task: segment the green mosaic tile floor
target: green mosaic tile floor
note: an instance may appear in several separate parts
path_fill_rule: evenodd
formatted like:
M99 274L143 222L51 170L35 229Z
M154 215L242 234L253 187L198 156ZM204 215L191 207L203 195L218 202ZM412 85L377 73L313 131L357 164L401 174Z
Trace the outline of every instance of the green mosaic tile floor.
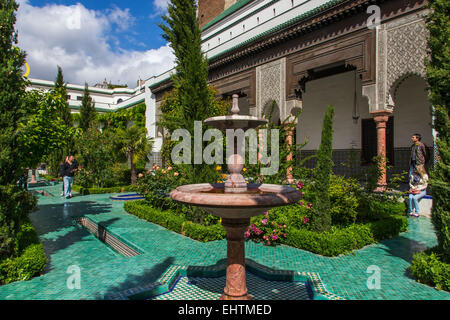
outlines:
M218 300L221 296L226 283L226 276L216 278L186 277L180 277L171 292L157 296L152 300ZM307 284L303 282L293 282L267 281L247 272L247 287L252 296L257 300L310 300Z
M43 243L49 262L44 275L27 282L19 282L0 287L0 299L22 299L29 300L52 299L101 299L132 288L149 285L159 279L170 265L199 266L212 266L226 258L226 240L203 244L137 218L126 213L123 208L123 203L111 201L108 195L77 196L70 200L65 200L59 197L61 186L40 188L54 197L39 196L39 210L30 216ZM349 255L332 258L323 257L301 250L285 246L267 247L251 242L246 243L246 257L275 270L289 270L318 273L328 291L342 298L355 300L380 299L408 300L421 299L439 299L450 300L450 293L439 291L415 282L407 271L414 253L436 245L436 237L429 218L410 219L409 231L394 239L370 246ZM127 258L117 253L101 242L85 229L76 224L72 218L86 216L96 223L100 223L116 236L144 253L139 256ZM381 290L370 290L366 284L370 275L367 271L369 266L377 266L380 270ZM66 284L71 275L67 269L72 266L78 266L81 271L81 288L71 290Z

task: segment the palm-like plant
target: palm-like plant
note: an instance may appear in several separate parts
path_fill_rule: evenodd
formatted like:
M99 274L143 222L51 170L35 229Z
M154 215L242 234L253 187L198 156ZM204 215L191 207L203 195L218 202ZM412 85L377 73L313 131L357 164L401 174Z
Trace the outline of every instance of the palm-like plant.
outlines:
M117 129L118 139L121 147L121 151L125 154L127 158L130 162L131 172L131 184L136 186L137 180L137 174L136 165L138 161L146 159L148 154L151 152L153 144L153 140L147 137L147 129L133 125L125 130L123 129Z

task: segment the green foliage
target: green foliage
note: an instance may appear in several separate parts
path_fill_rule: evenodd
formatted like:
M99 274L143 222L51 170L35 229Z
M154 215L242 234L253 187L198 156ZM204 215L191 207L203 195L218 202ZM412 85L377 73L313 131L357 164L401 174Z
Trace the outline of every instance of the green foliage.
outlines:
M127 212L147 221L160 225L168 229L184 235L198 241L206 242L225 239L226 231L221 225L217 224L206 226L189 221L181 214L171 210L162 210L145 201L133 201L125 203L124 207Z
M82 195L103 194L114 193L135 192L139 191L138 190L136 186L121 186L102 188L97 188L93 187L91 188L87 187L83 187L79 185L73 185L73 186L72 190Z
M2 260L17 254L17 245L21 245L16 242L17 236L21 230L20 227L22 221L26 220L28 214L36 208L36 199L30 193L26 192L15 186L0 186L0 260Z
M8 284L17 281L27 281L31 279L35 276L41 273L44 269L47 263L47 261L42 244L32 244L25 249L22 255L14 259L7 259L0 263L0 284Z
M358 193L360 185L355 179L347 178L331 174L329 189L330 203L330 213L332 221L332 225L340 225L347 226L356 222L358 211Z
M145 103L143 103L131 108L118 110L118 111L101 114L99 114L97 118L99 122L104 124L104 129L113 128L119 128L123 130L127 129L130 122L131 122L138 127L145 128L145 117L146 107Z
M329 212L331 208L330 201L330 192L329 187L333 164L332 157L333 145L333 126L334 108L330 107L326 112L323 124L321 144L317 156L318 160L315 172L315 183L312 185L316 199L314 203L315 207L315 214L311 222L313 230L318 231L328 231L331 226L331 217Z
M271 215L267 211L263 217L252 218L251 224L247 229L245 233L245 238L253 240L257 242L262 242L268 246L272 246L280 244L287 236L286 231L287 225L275 222Z
M406 206L405 202L400 202L396 197L392 197L385 195L381 195L373 194L368 196L363 192L358 198L358 221L362 222L373 221L377 221L385 218L391 215L399 216L400 215L405 215L406 211Z
M170 167L163 169L156 166L153 169L145 173L138 181L137 188L138 186L139 193L145 197L147 201L157 208L161 208L163 210L171 210L182 214L186 220L205 225L215 224L219 219L213 216L202 209L194 206L187 206L174 201L169 196L170 192L180 186L187 184L188 179L185 174L178 171L178 167L174 168Z
M422 252L414 255L411 265L410 270L415 278L418 282L433 286L440 290L445 290L450 292L450 264L446 263L442 261L442 253L437 252L436 248Z
M77 157L80 167L80 171L76 177L76 184L80 183L86 187L91 186L86 184L86 180L80 181L82 179L89 177L89 181L96 187L104 187L106 182L111 175L111 169L114 163L115 138L116 138L114 133L109 131L101 132L94 128L90 128L76 141Z
M86 82L84 92L82 98L80 109L80 118L79 127L84 131L82 132L87 132L90 128L95 126L97 117L97 113L95 108L95 104L92 100L89 93L88 85Z
M430 59L426 59L427 80L429 84L429 94L431 105L433 106L432 113L434 117L434 128L438 134L436 141L439 153L439 159L430 175L430 185L433 198L433 204L432 221L435 227L437 233L439 250L443 253L443 260L450 264L450 186L449 182L450 174L450 151L449 136L450 130L449 109L450 97L449 93L450 83L450 2L443 0L430 0L428 5L430 12L427 21L427 27L430 33L429 43Z
M288 228L287 233L287 237L284 244L325 256L331 257L349 253L353 251L376 242L393 237L407 230L408 222L406 217L389 217L389 218L366 224L356 224L343 228L338 228L334 227L325 232L316 232L306 229L302 229Z
M63 74L62 69L59 65L58 67L58 71L56 81L55 80L55 85L53 90L63 98L66 102L65 104L60 103L58 110L58 117L64 121L65 125L69 128L73 126L73 121L72 116L67 99L67 88L65 83L64 82Z
M121 147L121 151L126 155L130 162L131 172L131 184L136 186L137 180L137 172L136 165L138 161L147 161L147 155L151 152L153 143L152 139L147 137L147 132L146 128L140 127L134 125L126 129L122 129L118 128L116 131L118 142Z
M191 134L194 139L194 127L195 121L202 121L210 117L224 114L226 110L220 110L221 103L216 102L214 91L210 89L207 83L208 71L208 61L201 48L202 41L197 14L197 8L194 0L172 0L168 7L168 15L163 17L165 24L160 24L164 39L168 41L174 52L176 59L176 73L172 77L174 85L174 90L165 100L161 107L162 113L160 125L168 130L170 134L176 129L187 129ZM194 164L193 160L182 169L192 183L208 181L215 174L213 166L204 164ZM195 155L192 151L192 160Z
M65 106L66 102L65 98L57 91L51 91L47 93L43 93L36 91L28 92L27 102L34 105L34 110L28 116L24 117L19 125L18 136L19 147L26 152L22 159L22 163L24 167L35 168L43 158L63 148L78 135L77 129L72 127L67 127L63 120L58 117L59 110Z
M16 20L15 13L18 7L17 1L5 0L1 0L0 3L0 100L0 185L14 184L21 173L21 163L17 160L22 158L24 151L19 147L18 142L17 131L20 120L25 114L27 110L24 105L24 101L26 82L22 74L22 68L25 62L25 53L17 47L17 34L14 27Z

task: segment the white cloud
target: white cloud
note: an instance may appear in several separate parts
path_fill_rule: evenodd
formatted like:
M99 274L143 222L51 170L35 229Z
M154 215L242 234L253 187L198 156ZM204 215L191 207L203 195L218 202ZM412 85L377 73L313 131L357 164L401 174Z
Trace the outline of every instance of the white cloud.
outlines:
M127 9L123 10L117 7L107 10L103 13L85 8L82 4L68 6L51 4L40 8L31 6L27 0L21 0L17 18L17 26L20 47L27 52L27 60L31 69L30 77L39 79L52 80L56 79L56 68L59 64L63 69L65 80L72 83L82 84L86 81L91 85L102 81L106 78L114 83L126 83L131 87L135 87L138 77L145 79L164 72L172 68L174 64L174 58L171 48L167 45L153 50L143 51L129 50L121 48L113 49L108 42L119 45L119 41L113 32L128 30L134 23L134 18Z
M158 10L158 11L162 12L166 12L167 10L168 5L170 2L170 0L154 0L154 4Z

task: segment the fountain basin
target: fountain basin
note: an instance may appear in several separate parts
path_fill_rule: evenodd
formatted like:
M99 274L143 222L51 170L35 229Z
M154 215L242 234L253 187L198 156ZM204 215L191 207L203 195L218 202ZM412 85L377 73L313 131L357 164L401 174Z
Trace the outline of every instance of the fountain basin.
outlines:
M285 186L266 184L248 184L247 192L241 193L225 193L225 184L196 184L194 185L186 185L179 187L171 192L170 196L174 200L181 203L201 207L210 213L221 218L236 219L244 219L259 215L274 207L285 206L300 201L302 197L300 192L296 189L291 187Z

